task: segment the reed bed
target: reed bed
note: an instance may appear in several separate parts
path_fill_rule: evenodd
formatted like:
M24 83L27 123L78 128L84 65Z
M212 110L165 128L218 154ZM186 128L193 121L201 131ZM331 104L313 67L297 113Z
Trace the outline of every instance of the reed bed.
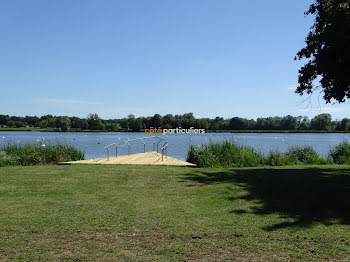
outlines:
M14 165L24 166L46 164L57 164L58 162L73 161L80 160L84 159L84 154L79 150L74 147L69 145L57 144L53 145L31 144L20 145L14 144L9 144L0 148L0 166L16 166Z
M302 165L350 164L350 145L348 142L344 142L332 148L327 157L320 156L311 146L299 146L291 147L284 153L277 151L271 151L267 154L264 154L250 147L242 146L236 144L232 142L225 142L221 143L212 143L199 146L190 146L187 156L187 161L195 164L199 167L246 167L269 166Z

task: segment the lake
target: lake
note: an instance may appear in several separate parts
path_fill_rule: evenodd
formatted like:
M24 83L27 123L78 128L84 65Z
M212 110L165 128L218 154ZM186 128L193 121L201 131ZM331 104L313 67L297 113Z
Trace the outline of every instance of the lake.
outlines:
M159 136L168 142L168 155L182 160L186 159L187 150L190 145L199 145L214 142L231 141L241 145L249 146L267 154L270 150L277 150L284 152L291 146L301 145L306 146L311 146L321 155L326 156L332 146L344 141L350 142L350 134L337 133L325 134L307 133L303 134L289 133L208 133L204 134L169 134L165 135L161 134ZM8 132L4 131L0 131L0 146L9 143L16 143L20 144L31 143L39 143L46 144L61 143L73 145L84 152L86 159L106 157L106 151L104 147L109 144L114 143L118 143L118 155L123 155L128 153L128 146L124 144L124 140L142 137L149 137L153 136L142 133L86 133L38 132L18 132L14 131ZM131 147L131 153L138 153L143 152L143 143L140 141L133 141ZM146 139L146 151L151 151L153 148L153 139Z

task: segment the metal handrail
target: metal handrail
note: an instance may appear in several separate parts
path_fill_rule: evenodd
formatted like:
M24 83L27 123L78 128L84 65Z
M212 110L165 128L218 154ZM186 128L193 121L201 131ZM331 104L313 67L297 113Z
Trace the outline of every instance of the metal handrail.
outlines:
M131 146L129 142L139 140L141 140L144 146L144 152L146 152L146 144L143 139L145 138L137 138L133 139L129 139L125 141L124 142L128 144L129 148L129 155L131 150L130 149Z
M131 152L131 146L129 142L140 140L141 140L144 146L144 152L146 152L146 144L144 140L147 139L154 139L153 142L153 150L155 150L156 139L160 139L159 140L157 144L157 152L158 154L159 144L160 142L165 141L164 139L157 136L152 136L150 137L145 137L130 139L126 139L128 140L124 141L128 146L128 154L132 153Z
M128 153L130 156L131 150L131 146L130 142L139 140L143 143L144 147L144 152L146 152L146 145L145 140L148 139L153 139L153 151L155 151L156 146L157 148L157 154L159 151L159 145L162 141L166 141L165 142L161 148L160 149L160 150L162 154L162 159L163 161L164 155L167 156L167 152L168 142L162 138L161 138L157 136L151 136L149 137L145 137L130 139L129 138L123 142L125 143L120 146L122 146L126 144L128 145ZM109 160L110 156L110 148L111 146L115 146L115 157L119 156L118 155L118 145L117 143L113 143L104 147L104 148L107 152L107 160ZM156 144L156 139L160 139L159 140Z
M164 139L162 139L158 141L157 146L157 154L159 151L159 146L160 142L164 141Z
M128 147L128 155L130 155L131 150L131 146L129 142L128 141L124 141L126 145L127 143Z
M107 161L109 161L109 147L111 146L115 146L116 152L115 150L116 156L117 158L118 152L118 145L115 143L111 143L113 144L110 144L104 147L105 150L107 150Z
M167 150L168 144L166 141L165 143L161 149L162 153L162 162L165 154L166 157L167 155Z

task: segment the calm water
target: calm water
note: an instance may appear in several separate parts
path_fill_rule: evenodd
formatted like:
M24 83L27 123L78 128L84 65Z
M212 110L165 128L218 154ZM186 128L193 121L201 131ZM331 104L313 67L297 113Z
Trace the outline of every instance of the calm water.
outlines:
M159 135L168 142L168 155L174 157L185 160L188 148L191 144L195 145L206 144L211 142L232 141L242 145L250 146L265 153L271 150L278 150L282 152L286 151L289 146L302 145L312 146L316 151L322 155L328 155L329 148L341 142L346 141L350 142L350 134L275 134L264 134L252 133L248 134L236 133L209 133L205 134L179 134ZM78 148L84 152L86 159L103 157L106 157L106 151L104 148L107 144L116 143L120 146L118 150L118 155L123 155L128 153L128 149L127 145L123 145L125 140L140 137L147 137L147 135L142 133L71 133L41 132L0 132L0 146L9 143L41 143L45 144L56 143L61 143L70 144ZM132 142L131 153L136 153L143 152L143 145L141 141ZM147 139L146 151L151 151L153 148L153 139Z

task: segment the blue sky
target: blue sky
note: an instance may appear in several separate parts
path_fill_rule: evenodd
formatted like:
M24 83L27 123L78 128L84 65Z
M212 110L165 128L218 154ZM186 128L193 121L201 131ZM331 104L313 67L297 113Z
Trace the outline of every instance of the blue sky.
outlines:
M349 104L325 104L317 93L313 95L311 103L303 102L306 98L293 93L297 80L297 71L303 62L293 60L297 51L304 46L304 39L313 21L312 17L306 18L303 13L313 1L297 0L292 1L270 0L266 1L210 0L154 0L106 1L69 0L51 1L4 0L0 2L0 87L1 95L0 114L21 115L41 115L48 114L86 117L88 113L97 113L104 118L115 118L124 117L131 113L137 116L169 113L176 114L191 112L198 117L209 117L222 116L226 118L236 116L251 118L288 114L313 116L322 113L331 113L334 118L347 117L350 108Z

